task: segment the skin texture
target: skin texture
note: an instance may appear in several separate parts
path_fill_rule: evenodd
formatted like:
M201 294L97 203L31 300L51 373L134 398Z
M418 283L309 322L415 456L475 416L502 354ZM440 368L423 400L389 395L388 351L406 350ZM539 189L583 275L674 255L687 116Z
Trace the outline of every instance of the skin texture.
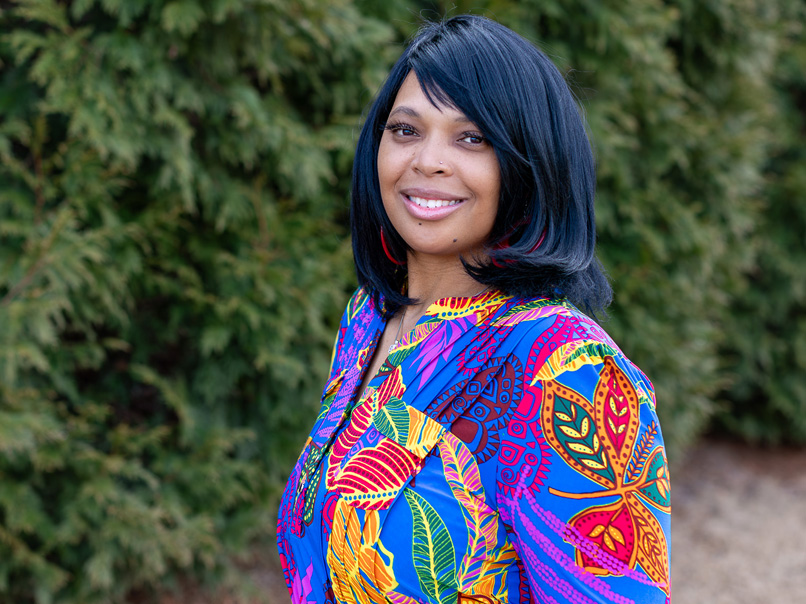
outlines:
M491 232L498 209L500 186L500 171L495 152L475 125L457 109L442 105L435 107L424 94L414 73L410 73L400 88L389 116L377 156L379 181L384 207L393 225L409 246L407 262L408 294L420 302L400 311L388 321L362 385L362 391L381 366L396 335L410 331L432 303L439 299L451 296L474 296L485 288L467 274L460 260L462 256L470 260L481 255L484 243ZM423 198L462 201L449 208L421 209L408 199L412 194Z
M389 116L378 154L379 181L384 206L393 225L411 249L408 260L410 272L413 264L427 263L432 271L459 271L464 274L459 258L460 254L469 259L480 252L492 228L497 212L500 187L500 172L495 152L475 125L457 109L443 105L436 107L428 100L414 74L410 72L401 87ZM422 209L409 200L413 196L423 198L461 201L454 206L437 209Z

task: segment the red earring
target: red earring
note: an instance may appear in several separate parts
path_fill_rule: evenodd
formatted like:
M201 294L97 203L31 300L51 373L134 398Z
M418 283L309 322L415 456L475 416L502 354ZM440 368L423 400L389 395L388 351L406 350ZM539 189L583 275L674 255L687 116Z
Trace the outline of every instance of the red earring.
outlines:
M386 256L393 264L401 266L405 265L405 262L401 262L395 259L391 254L388 248L386 243L385 238L383 227L380 227L380 236L383 250Z

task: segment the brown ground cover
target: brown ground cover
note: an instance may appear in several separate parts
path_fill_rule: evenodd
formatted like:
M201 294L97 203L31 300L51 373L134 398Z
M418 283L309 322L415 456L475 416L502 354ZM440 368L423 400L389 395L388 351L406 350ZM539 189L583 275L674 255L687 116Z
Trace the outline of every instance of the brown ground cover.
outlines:
M674 604L761 604L806 603L806 451L782 449L768 450L721 442L705 442L692 451L672 475L673 511L672 521L673 545L672 572Z

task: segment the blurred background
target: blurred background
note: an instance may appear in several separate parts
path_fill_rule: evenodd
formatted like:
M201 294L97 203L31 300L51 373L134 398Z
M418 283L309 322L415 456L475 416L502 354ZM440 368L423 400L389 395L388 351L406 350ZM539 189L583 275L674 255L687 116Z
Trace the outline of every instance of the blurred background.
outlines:
M355 285L347 224L350 169L362 113L421 19L468 12L490 16L539 44L566 74L586 113L598 161L600 255L617 293L605 328L655 383L675 492L673 579L677 604L797 601L806 588L802 503L806 490L806 112L806 0L140 0L0 1L0 603L288 602L272 544L277 497L315 416L339 315Z

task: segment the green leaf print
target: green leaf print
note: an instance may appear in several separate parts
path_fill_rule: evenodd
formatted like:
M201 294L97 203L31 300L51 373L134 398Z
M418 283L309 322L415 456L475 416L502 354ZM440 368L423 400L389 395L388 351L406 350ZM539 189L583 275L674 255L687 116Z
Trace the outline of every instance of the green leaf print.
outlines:
M421 496L410 488L406 488L404 492L413 516L413 540L412 551L414 567L422 589L429 596L431 601L441 604L453 604L456 600L457 589L455 559L455 549L449 533L443 521L431 505Z
M410 419L406 404L401 400L396 397L392 396L390 400L376 415L373 420L374 426L380 433L393 440L402 446L406 446L409 433Z

